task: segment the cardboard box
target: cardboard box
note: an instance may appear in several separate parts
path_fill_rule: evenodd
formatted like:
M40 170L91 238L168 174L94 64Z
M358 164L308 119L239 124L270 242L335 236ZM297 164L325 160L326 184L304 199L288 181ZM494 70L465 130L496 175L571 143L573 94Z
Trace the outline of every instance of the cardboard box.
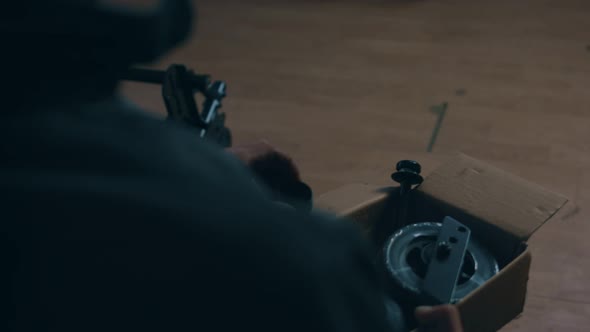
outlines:
M566 204L566 198L487 164L464 155L459 155L450 162L444 164L426 177L422 185L415 189L408 213L409 223L429 221L441 221L444 216L451 216L471 228L473 236L490 249L498 260L501 271L457 304L462 316L465 332L477 332L496 331L522 313L526 296L528 277L532 257L526 243L531 235ZM381 188L377 186L352 184L320 196L315 203L319 208L347 217L361 225L368 235L379 222L393 217L389 207L397 195L390 195L392 188Z

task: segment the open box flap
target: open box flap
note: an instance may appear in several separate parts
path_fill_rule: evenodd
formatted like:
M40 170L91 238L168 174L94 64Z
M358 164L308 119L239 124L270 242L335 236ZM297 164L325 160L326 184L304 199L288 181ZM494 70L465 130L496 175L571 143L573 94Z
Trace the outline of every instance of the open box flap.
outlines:
M556 213L568 201L564 196L551 192L537 185L460 153L459 155L429 174L418 190L435 199L459 208L466 213L486 221L516 236L523 241L528 239L533 233Z
M381 189L381 187L375 185L359 184L350 184L324 194L320 196L314 201L314 205L318 208L331 213L341 216L348 216L358 211L384 200L387 198L387 193Z

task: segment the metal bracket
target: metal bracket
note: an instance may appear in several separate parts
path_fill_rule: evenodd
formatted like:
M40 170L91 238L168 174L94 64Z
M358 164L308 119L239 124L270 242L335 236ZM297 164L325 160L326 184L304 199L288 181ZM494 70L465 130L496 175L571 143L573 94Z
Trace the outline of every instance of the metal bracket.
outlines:
M451 303L457 282L461 273L464 260L471 233L467 227L451 217L446 217L443 221L441 230L438 236L423 283L421 297L424 305L434 305L447 304Z
M129 69L123 76L124 80L162 85L162 92L169 119L180 121L199 129L199 136L215 142L223 147L231 147L231 131L225 127L225 114L218 112L222 105L221 101L226 97L226 84L221 81L215 81L211 84L209 75L195 74L182 65L171 65L166 71L135 68ZM203 113L200 115L194 96L197 91L206 96L203 105Z

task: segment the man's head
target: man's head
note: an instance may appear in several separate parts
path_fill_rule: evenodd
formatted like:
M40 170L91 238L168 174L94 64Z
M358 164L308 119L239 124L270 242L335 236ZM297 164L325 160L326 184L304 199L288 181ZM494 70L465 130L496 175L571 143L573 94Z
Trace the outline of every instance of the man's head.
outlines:
M24 102L30 104L63 100L79 96L97 95L112 94L121 72L132 64L153 62L185 40L190 35L193 12L190 0L12 0L10 5L4 4L5 8L0 8L0 41L3 53L4 81L3 100L12 99L14 104L25 107Z
M191 29L191 21L193 14L190 0L14 0L8 7L1 10L0 35L5 42L3 49L9 53L9 58L17 59L34 55L38 61L64 59L68 61L87 61L102 65L126 65L153 61L187 38Z

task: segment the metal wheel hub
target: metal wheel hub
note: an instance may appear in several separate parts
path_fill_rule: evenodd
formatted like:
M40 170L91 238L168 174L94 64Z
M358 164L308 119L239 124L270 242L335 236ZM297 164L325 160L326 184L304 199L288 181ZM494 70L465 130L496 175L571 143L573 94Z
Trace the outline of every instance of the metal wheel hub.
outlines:
M434 253L435 245L442 223L433 223L425 222L406 226L399 230L387 240L384 249L384 261L386 270L389 277L397 287L413 296L417 299L421 292L423 279L426 273L430 260ZM469 242L463 263L461 274L457 283L453 297L453 302L458 301L474 290L497 273L499 269L496 259L489 251L472 238Z

